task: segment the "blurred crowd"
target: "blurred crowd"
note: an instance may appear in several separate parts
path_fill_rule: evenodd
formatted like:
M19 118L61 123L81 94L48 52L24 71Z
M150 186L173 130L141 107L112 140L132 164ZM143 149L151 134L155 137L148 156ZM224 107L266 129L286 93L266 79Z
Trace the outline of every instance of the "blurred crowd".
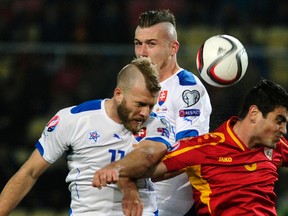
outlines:
M247 27L255 25L260 26L283 25L287 25L288 21L288 2L284 0L256 0L254 1L246 0L169 0L79 0L1 0L0 9L0 41L11 42L39 42L72 43L97 43L101 42L114 43L125 43L130 42L139 13L147 9L162 8L168 8L176 15L178 26L202 25L223 26L227 28L231 26L245 26Z
M58 109L92 99L110 97L114 87L116 75L122 66L126 65L133 57L133 37L139 13L148 9L163 8L169 9L175 14L178 28L183 30L192 29L196 26L204 26L213 28L220 28L224 32L232 28L242 30L245 40L245 45L254 46L254 41L247 37L247 32L254 28L270 28L274 26L282 27L287 29L288 21L288 1L282 0L145 0L0 0L0 147L0 189L19 167L31 152L45 125ZM249 88L261 77L270 78L271 74L266 60L254 54L250 56L247 75L236 85L231 87L229 91L207 87L210 93L214 112L212 117L211 124L212 129L231 115L236 115L238 107L245 90L242 86ZM68 209L69 195L65 179L66 172L65 157L39 179L39 183L20 206L31 211L36 208L54 207L56 209ZM37 44L52 48L66 44L93 46L97 50L103 49L107 52L78 53L66 51L59 54L59 50L48 52L41 49L34 51L29 51L21 49L22 44ZM187 57L184 51L181 65L186 68L194 70L195 60ZM2 46L13 43L17 48L15 52L8 49L4 50ZM279 193L284 194L287 189L283 182L279 183ZM121 44L126 46L115 54L114 49L118 49ZM284 77L278 78L285 81L288 77L285 70ZM288 36L283 36L287 39L284 44L288 45ZM254 51L248 50L248 54Z

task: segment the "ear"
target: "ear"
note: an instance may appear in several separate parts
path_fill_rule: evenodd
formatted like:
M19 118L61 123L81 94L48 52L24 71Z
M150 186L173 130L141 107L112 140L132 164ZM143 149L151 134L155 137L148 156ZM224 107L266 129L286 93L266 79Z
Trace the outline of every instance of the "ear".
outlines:
M177 54L177 53L179 49L179 42L177 41L173 41L171 45L171 54L172 56L176 54Z
M259 114L261 114L261 113L257 106L256 105L252 105L251 107L250 105L249 111L248 113L250 122L255 123L256 123L257 117L258 119Z
M114 90L114 96L113 96L118 104L121 103L122 100L124 96L124 93L122 89L118 87L117 86Z

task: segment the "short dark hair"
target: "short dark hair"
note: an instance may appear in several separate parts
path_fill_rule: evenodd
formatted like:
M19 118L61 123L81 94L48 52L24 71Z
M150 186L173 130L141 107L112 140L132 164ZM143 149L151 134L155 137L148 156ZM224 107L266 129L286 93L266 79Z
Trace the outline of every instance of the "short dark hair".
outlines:
M275 108L280 107L284 107L288 109L288 95L284 88L278 84L272 81L264 79L262 79L258 84L249 91L245 98L241 109L238 115L240 119L244 119L248 112L251 105L256 105L258 108L262 113L265 118L269 112L272 112Z
M141 13L139 17L138 24L141 28L149 27L159 23L165 22L169 22L170 23L176 28L176 22L174 14L167 9L160 9L158 10L152 10Z

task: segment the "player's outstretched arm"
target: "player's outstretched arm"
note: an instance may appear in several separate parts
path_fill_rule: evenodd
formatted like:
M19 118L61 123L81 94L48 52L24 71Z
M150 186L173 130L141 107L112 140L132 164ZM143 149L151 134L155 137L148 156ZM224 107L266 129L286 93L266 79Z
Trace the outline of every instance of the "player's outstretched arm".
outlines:
M27 194L31 189L37 180L40 175L51 165L43 159L38 150L34 150L30 157L7 183L1 193L0 198L0 216L8 216L12 211L20 202Z
M153 171L154 166L159 163L167 151L167 146L160 142L156 142L148 140L144 140L139 143L135 149L122 159L112 163L104 167L96 172L93 179L93 186L96 187L101 188L101 187L111 183L115 183L119 180L119 176L124 177L137 178L146 177L146 173L147 174L151 175Z

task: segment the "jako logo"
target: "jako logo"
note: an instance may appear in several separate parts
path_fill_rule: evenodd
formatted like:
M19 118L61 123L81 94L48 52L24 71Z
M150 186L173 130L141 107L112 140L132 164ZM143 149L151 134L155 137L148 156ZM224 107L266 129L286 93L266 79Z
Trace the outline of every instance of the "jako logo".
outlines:
M218 161L221 162L232 162L232 158L230 157L219 157Z

